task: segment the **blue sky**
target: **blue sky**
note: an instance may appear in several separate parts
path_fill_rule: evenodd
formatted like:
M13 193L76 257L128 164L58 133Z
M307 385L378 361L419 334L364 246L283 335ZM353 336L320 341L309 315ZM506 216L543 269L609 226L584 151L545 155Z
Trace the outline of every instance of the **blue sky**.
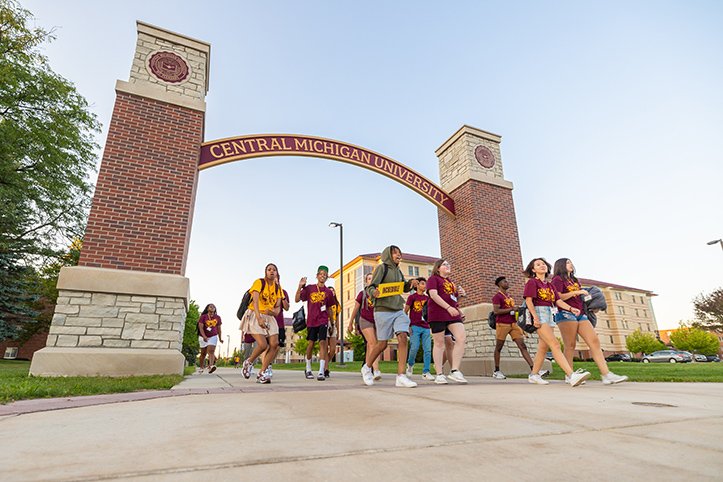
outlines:
M115 97L115 79L128 80L136 36L136 19L209 42L212 47L205 140L255 133L298 133L338 139L382 153L438 182L439 172L434 150L464 123L501 135L504 176L516 185L513 192L524 262L540 254L550 260L569 256L582 276L652 290L659 295L653 302L659 326L667 329L692 316L691 298L722 286L723 250L705 242L723 237L722 200L723 162L723 8L721 2L566 2L337 2L23 1L35 15L38 26L56 27L57 40L45 48L54 69L77 85L105 127L98 143L103 144ZM193 297L202 305L214 301L238 340L234 314L242 293L270 260L278 264L286 289L292 292L300 276L313 276L319 263L338 268L338 231L327 227L332 220L345 223L345 260L395 243L411 254L440 255L436 208L415 193L382 176L339 162L299 157L273 157L230 163L200 173L187 273ZM392 205L390 219L380 222L373 215Z

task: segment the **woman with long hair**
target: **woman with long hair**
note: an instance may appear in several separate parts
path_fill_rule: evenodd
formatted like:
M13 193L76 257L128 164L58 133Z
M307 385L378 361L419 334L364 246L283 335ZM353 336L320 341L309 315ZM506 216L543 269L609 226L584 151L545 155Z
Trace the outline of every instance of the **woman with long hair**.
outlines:
M243 362L242 373L245 378L250 378L252 367L255 361L262 353L266 352L257 378L257 383L267 384L271 382L271 378L266 371L276 355L279 345L278 326L274 317L279 313L284 294L277 281L278 270L275 264L269 263L265 268L265 276L255 281L249 291L252 297L252 303L246 311L241 322L241 329L243 333L249 334L254 338L256 345L250 356Z
M559 258L554 265L554 276L551 283L559 295L560 299L566 302L571 307L577 308L579 315L562 308L556 315L555 320L562 336L564 347L564 355L568 363L573 367L573 356L576 345L577 336L580 335L590 349L591 356L599 368L603 384L615 384L626 381L628 377L614 374L609 369L601 348L599 339L593 326L583 311L583 301L580 296L587 296L589 293L581 288L581 284L575 275L575 266L569 258Z
M215 350L219 341L223 343L221 332L221 318L216 312L216 308L214 304L208 304L202 312L197 323L197 330L199 337L200 354L199 359L199 368L201 374L205 369L205 361L207 355L208 357L208 372L213 373L216 369L215 360Z
M358 326L360 333L364 339L367 348L372 347L377 343L375 323L374 322L374 308L373 301L366 293L363 288L357 295L355 300L355 304L348 327L348 332L353 334L356 330L356 326L357 315L359 315ZM379 358L376 358L372 364L374 380L381 380L381 372L379 368ZM369 272L365 277L364 284L364 289L371 283L373 273Z
M538 347L532 370L528 378L529 383L538 384L549 384L539 373L545 359L545 355L549 348L555 360L566 375L567 382L573 387L580 385L591 376L589 372L581 370L574 372L561 350L553 330L555 324L553 312L555 306L568 311L576 315L580 315L580 311L559 298L552 284L548 281L547 276L552 267L544 258L534 258L527 266L524 273L529 279L525 285L523 295L529 313L532 317L539 338Z
M433 339L433 358L436 374L434 382L438 384L448 384L448 379L458 383L468 383L459 369L465 348L466 335L463 323L464 316L459 309L458 297L465 296L464 288L457 286L450 278L451 266L445 259L440 259L433 265L432 274L427 281L427 290L429 295L428 308L428 317ZM450 331L455 340L452 350L450 362L451 370L449 376L445 377L443 370L443 359L445 351L445 330Z

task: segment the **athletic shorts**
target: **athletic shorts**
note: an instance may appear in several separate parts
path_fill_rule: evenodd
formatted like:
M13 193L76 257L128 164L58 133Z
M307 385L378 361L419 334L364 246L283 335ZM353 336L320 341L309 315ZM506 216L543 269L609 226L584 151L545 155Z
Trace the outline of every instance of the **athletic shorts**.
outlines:
M327 341L327 335L328 325L322 325L315 327L307 327L307 335L306 340L311 341Z
M370 321L360 317L359 322L359 324L360 330L364 330L370 328L375 329L375 323L372 321Z
M445 332L446 337L448 330L451 336L451 331L449 331L447 327L452 324L458 323L462 323L462 320L454 320L450 321L431 321L429 322L432 333L436 333Z
M513 341L524 337L522 329L515 323L496 323L496 339L504 341L509 334Z
M380 341L384 341L392 339L396 334L403 333L408 334L411 321L402 309L398 311L391 312L385 311L375 311L374 314L377 339Z
M205 342L203 338L199 336L199 344L200 348L204 348L208 346L216 346L218 343L218 337L219 336L215 335L211 337L207 337L208 342L207 340Z

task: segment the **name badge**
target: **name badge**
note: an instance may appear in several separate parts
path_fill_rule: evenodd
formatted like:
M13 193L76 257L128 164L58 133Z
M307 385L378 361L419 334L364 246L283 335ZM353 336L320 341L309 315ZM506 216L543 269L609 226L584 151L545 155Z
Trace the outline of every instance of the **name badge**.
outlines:
M211 327L207 327L206 330L210 332L212 330Z
M553 316L557 314L558 312L558 311L557 307L553 306L552 305L551 310Z
M325 312L327 308L327 306L326 305L322 305L320 309L321 312Z
M456 296L452 295L450 295L450 298L455 302L457 302L458 301Z

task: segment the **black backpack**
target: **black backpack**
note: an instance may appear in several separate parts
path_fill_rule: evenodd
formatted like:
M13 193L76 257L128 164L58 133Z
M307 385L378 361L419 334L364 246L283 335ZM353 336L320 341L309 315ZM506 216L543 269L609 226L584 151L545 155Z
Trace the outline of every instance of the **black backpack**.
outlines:
M244 294L241 302L239 307L237 311L237 317L240 321L242 319L246 311L247 311L252 300L252 295L248 289ZM261 291L263 291L265 287L265 280L263 277L261 280Z
M488 316L488 324L491 329L496 329L496 316L494 312L495 311L491 311Z

